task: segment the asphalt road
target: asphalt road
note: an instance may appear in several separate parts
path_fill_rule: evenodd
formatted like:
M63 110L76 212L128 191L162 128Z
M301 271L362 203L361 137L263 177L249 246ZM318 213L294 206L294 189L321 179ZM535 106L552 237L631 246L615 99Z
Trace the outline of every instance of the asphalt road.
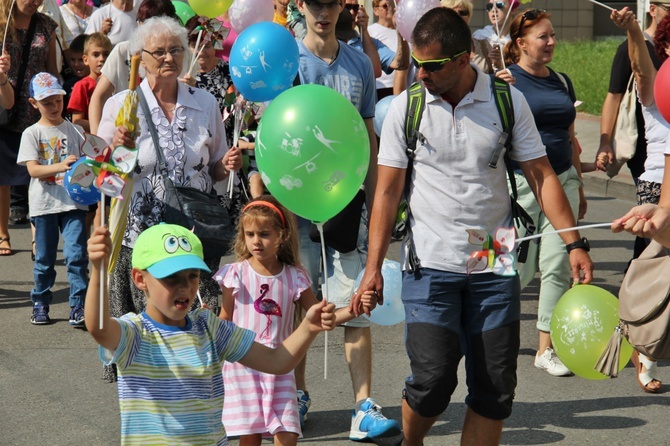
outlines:
M59 253L55 298L51 311L53 325L33 326L29 321L31 310L29 292L32 286L32 264L30 260L30 234L28 226L11 226L10 230L15 254L10 257L0 257L0 375L0 445L118 445L120 425L116 386L101 380L101 367L95 343L85 331L70 327L68 323L67 282L62 257ZM670 444L670 428L666 425L668 394L647 395L637 386L633 369L628 366L616 380L590 381L578 377L556 378L534 368L532 362L537 346L535 323L537 279L522 294L522 326L517 393L512 417L506 421L502 441L505 445L527 445L550 444L585 445ZM316 340L308 355L308 384L313 403L302 442L321 445L347 445L353 396L342 348L342 330L334 330L329 339L328 380L323 379L324 336ZM403 323L392 327L373 326L373 394L389 417L400 420L400 394L409 368L403 345ZM591 239L592 255L597 269L594 283L616 294L632 248L632 236L613 233L606 229L591 229L584 233ZM464 411L465 381L463 377L447 411L441 416L424 443L428 446L458 444ZM624 213L633 203L615 198L589 195L589 213L582 224L610 221ZM661 363L660 374L670 383L667 364ZM398 246L393 244L390 257L397 258Z

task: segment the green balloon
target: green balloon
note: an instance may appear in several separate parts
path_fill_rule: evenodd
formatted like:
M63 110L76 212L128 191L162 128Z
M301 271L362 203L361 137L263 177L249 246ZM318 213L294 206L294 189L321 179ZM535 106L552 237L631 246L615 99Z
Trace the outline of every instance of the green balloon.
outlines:
M576 285L562 296L555 307L550 324L551 338L555 352L561 360L575 375L592 380L602 380L610 378L594 369L595 365L619 323L618 308L618 300L615 296L603 289L592 285ZM626 339L622 338L619 360L619 372L625 367L631 357L633 349Z
M177 15L180 19L184 26L188 20L196 15L192 8L185 2L177 0L172 0L172 4L173 4Z
M341 211L355 196L366 176L370 157L370 148L368 134L365 124L359 113L349 100L333 89L320 85L309 84L292 87L275 98L266 109L259 124L256 145L256 160L264 182L269 191L285 206L294 213L315 222L326 221Z

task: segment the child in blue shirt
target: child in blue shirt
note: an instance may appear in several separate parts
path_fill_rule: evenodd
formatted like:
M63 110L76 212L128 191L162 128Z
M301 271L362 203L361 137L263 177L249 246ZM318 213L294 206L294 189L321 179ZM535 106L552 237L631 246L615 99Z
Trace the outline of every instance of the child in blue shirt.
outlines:
M132 255L132 279L136 286L146 294L146 309L140 314L129 313L119 318L109 318L108 294L104 291L103 308L100 307L100 268L107 263L112 248L110 234L106 227L100 227L98 212L95 230L90 238L88 250L92 266L91 279L86 301L86 327L100 347L100 356L104 363L117 365L122 428L121 444L184 444L223 445L228 443L221 419L224 395L222 367L224 361L240 363L250 368L272 374L285 374L293 370L319 332L333 329L335 324L334 305L321 302L312 306L300 326L276 350L255 342L255 332L237 327L233 322L220 319L208 309L189 310L196 297L201 271L211 272L203 260L203 249L200 240L189 230L180 226L162 223L152 226L140 234L136 241ZM101 311L103 315L102 328L99 321Z

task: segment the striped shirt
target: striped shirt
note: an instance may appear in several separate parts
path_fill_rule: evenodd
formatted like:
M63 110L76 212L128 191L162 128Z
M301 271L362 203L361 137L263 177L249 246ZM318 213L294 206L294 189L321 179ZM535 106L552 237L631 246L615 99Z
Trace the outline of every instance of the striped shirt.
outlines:
M224 397L224 389L221 371L224 361L236 362L247 354L254 341L255 333L238 327L231 322L220 320L209 310L198 309L187 316L187 324L183 327L168 326L155 322L144 312L140 315L129 313L118 319L121 327L121 338L117 349L113 352L100 347L100 359L107 364L116 364L118 369L118 388L121 417L121 444L140 445L173 444L210 445L227 445L226 431L221 422L221 413Z

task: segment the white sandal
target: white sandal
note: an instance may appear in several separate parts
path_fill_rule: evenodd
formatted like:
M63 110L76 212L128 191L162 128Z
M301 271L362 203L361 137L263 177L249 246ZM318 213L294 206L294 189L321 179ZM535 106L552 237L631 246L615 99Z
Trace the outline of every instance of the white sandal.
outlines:
M640 386L646 393L659 393L661 390L661 381L657 378L656 378L658 370L657 366L657 362L646 356L640 353L639 353L631 358L636 368L637 379ZM659 383L659 388L651 388L647 386L654 381ZM647 370L642 373L642 365Z

